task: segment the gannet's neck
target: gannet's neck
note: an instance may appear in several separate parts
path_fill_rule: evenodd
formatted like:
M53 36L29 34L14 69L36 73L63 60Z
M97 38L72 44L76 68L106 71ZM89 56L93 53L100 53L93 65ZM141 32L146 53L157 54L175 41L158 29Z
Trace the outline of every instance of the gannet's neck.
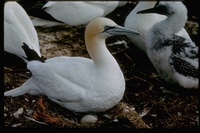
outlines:
M161 33L165 34L167 36L172 35L178 32L184 27L187 20L187 9L184 7L180 5L180 7L176 6L178 7L173 7L174 8L176 8L174 12L173 13L168 15L166 19L162 21L157 24L156 24L154 28L156 29L160 29L160 31L165 31ZM177 4L173 5L175 6Z
M185 24L187 20L187 13L186 13L182 11L183 12L178 12L173 15L169 16L165 21L166 27L168 24L169 28L171 28L172 34L179 32L185 25Z
M86 36L85 39L86 47L88 52L90 56L94 62L95 64L99 65L114 64L112 63L117 64L117 63L115 59L112 55L107 48L105 43L105 39L103 38L99 38L99 36L94 37Z

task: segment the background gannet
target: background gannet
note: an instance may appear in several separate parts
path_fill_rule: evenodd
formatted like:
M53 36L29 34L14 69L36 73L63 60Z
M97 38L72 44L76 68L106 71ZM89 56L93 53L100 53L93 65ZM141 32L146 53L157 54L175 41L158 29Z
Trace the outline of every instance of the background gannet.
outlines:
M168 16L165 20L159 22L153 25L147 33L146 37L147 49L147 54L150 60L162 78L166 81L171 84L177 84L184 88L191 89L193 88L198 89L199 85L199 80L198 73L199 75L198 54L198 48L193 41L192 41L187 38L182 37L184 36L179 36L174 34L184 27L187 20L187 9L182 2L173 2L158 2L154 8L144 10L137 13L158 13Z
M156 23L160 21L165 19L167 17L161 14L154 13L142 14L137 14L138 11L144 10L149 8L153 8L156 3L156 1L139 1L135 7L128 15L125 20L124 25L125 27L130 28L136 30L141 34L140 36L130 35L127 36L134 45L142 51L146 53L147 48L146 47L145 39L145 35L150 28ZM178 30L176 34L183 37L188 39L191 40L191 39L184 27L179 31Z
M124 94L125 88L125 81L124 76L117 62L107 48L105 43L105 39L113 35L140 34L133 30L128 29L118 25L110 19L106 18L96 18L89 23L86 28L85 33L85 41L86 47L91 59L82 57L69 57L65 56L55 57L47 59L43 62L37 58L40 56L36 56L36 59L31 58L33 59L27 64L27 68L32 72L32 77L27 80L23 85L19 87L4 93L4 96L18 96L27 93L31 91L38 91L38 93L46 95L49 99L66 108L73 111L78 112L87 112L91 111L98 112L106 111L116 105L122 98ZM23 47L29 59L30 52L33 54L34 50L28 48L28 46L24 43ZM31 55L37 55L36 53Z
M66 24L72 26L84 25L88 24L91 20L97 17L100 17L105 16L113 11L118 7L124 6L127 2L113 1L48 1L42 8L43 11L57 21L50 21L46 19L37 17L38 18L32 18L32 23L33 21L34 26L46 26L46 27L54 25Z
M37 52L38 55L41 56L40 49L37 32L36 31L29 17L24 9L15 1L8 1L10 2L6 2L4 8L4 51L15 55L19 57L25 61L26 63L28 62L25 57L26 57L26 55L24 51L21 47L23 43L24 42L29 45L30 48Z

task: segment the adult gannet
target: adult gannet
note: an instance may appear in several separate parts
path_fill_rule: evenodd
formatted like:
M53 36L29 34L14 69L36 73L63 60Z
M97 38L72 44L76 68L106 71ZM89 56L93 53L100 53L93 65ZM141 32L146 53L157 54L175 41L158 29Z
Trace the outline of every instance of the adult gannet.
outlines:
M124 76L117 62L107 48L105 43L105 39L113 35L118 35L135 34L139 35L139 33L135 31L118 25L114 22L107 18L102 17L92 20L87 26L85 32L85 39L86 47L91 58L92 59L81 57L71 57L63 56L46 59L43 63L37 56L37 59L31 61L27 64L27 68L31 71L32 77L26 81L23 85L19 87L4 93L4 96L18 96L31 91L38 91L38 93L46 95L49 99L62 106L70 110L77 112L98 112L105 111L111 108L117 104L122 98L124 94L125 88L125 81ZM25 43L23 47L29 58L33 55L29 54L30 52L33 53L33 50L29 49Z
M147 49L147 54L150 60L162 78L169 83L178 85L184 88L191 89L197 89L199 85L199 77L198 52L198 48L193 41L192 41L187 38L182 37L184 36L179 36L175 34L179 31L184 27L187 20L187 9L183 3L179 1L173 2L172 1L166 2L161 1L156 4L154 8L144 10L137 13L157 13L162 14L167 16L167 18L153 25L147 33L146 37Z
M4 51L15 55L21 58L27 63L29 61L25 58L26 56L26 55L24 51L21 46L22 46L23 42L24 42L29 45L30 48L35 50L39 56L41 56L40 49L37 32L36 31L29 17L23 8L15 1L8 1L10 2L6 2L4 8Z
M44 11L53 17L58 22L53 21L49 21L45 19L37 18L33 18L32 21L35 27L36 26L45 26L47 27L55 25L66 24L71 26L86 25L93 19L97 17L105 16L115 10L118 6L122 6L126 4L123 2L124 3L117 1L48 1L42 8L43 12Z
M146 53L147 48L146 47L145 39L145 35L147 32L152 26L153 25L158 22L165 19L167 17L161 14L154 13L144 14L137 14L138 11L144 10L149 8L153 8L156 3L156 1L139 1L135 7L128 15L125 20L124 25L125 27L130 28L136 30L141 34L140 36L130 35L127 36L133 44L143 52ZM188 39L191 40L190 36L188 34L184 28L180 29L176 34L178 35Z

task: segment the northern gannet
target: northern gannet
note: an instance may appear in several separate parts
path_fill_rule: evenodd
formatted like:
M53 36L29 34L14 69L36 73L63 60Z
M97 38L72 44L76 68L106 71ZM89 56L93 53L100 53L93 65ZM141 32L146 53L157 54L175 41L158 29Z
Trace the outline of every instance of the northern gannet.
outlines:
M154 8L144 10L137 13L157 13L162 14L167 16L167 18L153 25L147 33L146 37L147 49L147 54L150 60L162 78L166 81L171 84L176 84L184 88L191 89L198 89L199 85L199 77L198 48L195 43L187 38L182 37L184 36L179 36L175 34L179 31L184 27L187 20L187 9L183 3L179 1L175 2L170 1L166 2L161 1L156 4Z
M135 7L128 15L125 20L124 25L125 27L133 29L137 31L141 34L140 36L130 35L127 36L133 44L143 52L146 53L147 48L146 47L145 39L145 35L150 28L156 23L165 19L167 17L161 14L154 13L144 14L137 14L138 11L144 10L149 8L153 8L156 3L156 1L139 1ZM183 37L188 39L191 40L191 39L184 27L179 31L178 30L176 34Z
M31 59L31 61L27 64L27 68L31 71L32 77L26 81L23 85L12 90L10 90L4 93L4 96L18 96L27 93L31 91L38 91L38 94L42 94L46 95L49 99L62 106L70 110L77 112L100 112L105 111L111 108L117 104L122 98L124 94L125 88L125 81L123 73L117 62L107 48L105 42L106 38L114 35L118 35L135 34L139 35L139 33L135 31L118 25L113 21L109 19L104 17L100 17L93 20L87 25L85 32L85 41L86 47L91 59L82 57L73 57L63 56L50 58L45 60L44 62L37 57L36 55L36 59ZM35 54L28 54L30 53L34 53L34 51L28 48L29 47L24 43L23 48L27 54L28 58Z
M116 1L48 1L42 8L42 10L53 17L58 22L53 21L49 21L45 19L37 18L33 17L32 21L34 24L34 26L44 26L49 27L49 26L65 24L72 26L85 25L86 25L93 19L97 17L100 17L105 16L113 11L118 7L125 5L125 3L124 2Z
M19 57L25 61L26 63L29 61L24 58L26 55L24 51L21 46L22 46L23 42L24 42L29 45L30 48L35 50L40 57L41 55L40 48L39 44L38 37L37 33L29 17L24 9L15 1L8 1L10 2L6 2L4 8L4 51L15 55Z

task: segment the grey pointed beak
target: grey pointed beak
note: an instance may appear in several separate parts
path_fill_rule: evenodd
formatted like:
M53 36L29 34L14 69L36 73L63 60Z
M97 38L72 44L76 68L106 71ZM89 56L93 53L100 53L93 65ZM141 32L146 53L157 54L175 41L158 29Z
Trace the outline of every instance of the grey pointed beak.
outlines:
M136 31L122 26L117 25L115 26L110 27L112 26L105 26L105 31L103 32L106 32L112 35L134 35L132 34L136 35L140 35L140 33Z

